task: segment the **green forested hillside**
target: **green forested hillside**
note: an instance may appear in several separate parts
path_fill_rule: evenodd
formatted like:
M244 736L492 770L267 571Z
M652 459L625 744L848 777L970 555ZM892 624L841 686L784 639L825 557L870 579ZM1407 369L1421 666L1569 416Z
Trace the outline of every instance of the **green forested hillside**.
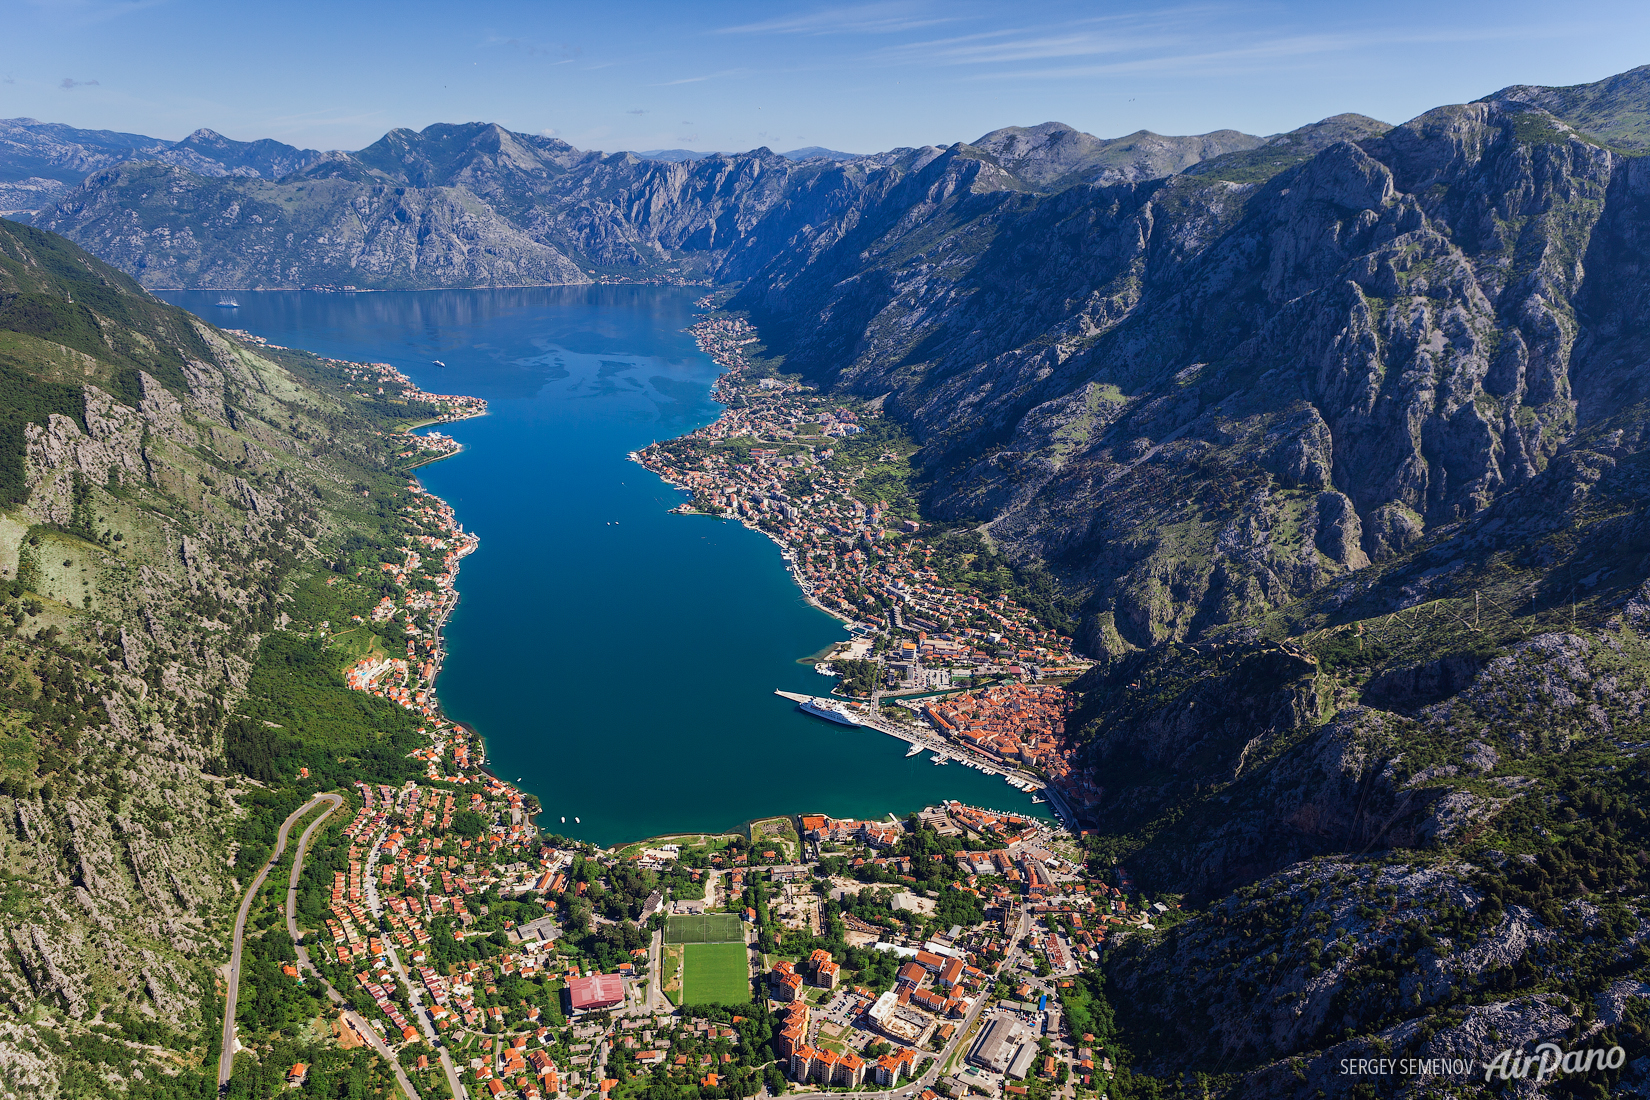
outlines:
M0 220L0 1094L56 1096L211 1097L221 1008L213 966L224 957L237 884L273 845L275 826L315 789L376 780L399 783L409 772L418 723L403 707L344 686L347 652L281 628L288 606L316 620L347 620L357 588L320 579L402 550L408 494L392 430L436 411L394 393L370 402L348 397L346 366L300 353L245 346L181 310L157 301L130 279L53 234ZM385 1070L359 1058L322 1066L323 1095L349 1096Z

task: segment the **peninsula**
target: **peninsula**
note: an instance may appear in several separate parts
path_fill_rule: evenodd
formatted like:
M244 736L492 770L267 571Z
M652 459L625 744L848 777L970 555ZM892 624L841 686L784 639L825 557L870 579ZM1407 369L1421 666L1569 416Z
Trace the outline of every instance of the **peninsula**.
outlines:
M809 602L846 623L853 638L822 658L820 670L838 676L838 694L855 701L843 715L936 750L936 764L952 759L1000 768L1022 789L1049 787L1054 806L1069 824L1077 819L1070 808L1092 802L1093 786L1068 760L1062 746L1065 718L1074 701L1062 688L1093 665L1070 650L1073 621L1045 573L1017 570L995 553L985 535L968 527L927 528L917 516L910 439L874 402L818 390L774 371L752 326L741 316L713 310L691 328L701 348L724 368L712 391L726 408L714 422L679 439L656 443L631 457L693 496L676 511L738 521L773 538Z

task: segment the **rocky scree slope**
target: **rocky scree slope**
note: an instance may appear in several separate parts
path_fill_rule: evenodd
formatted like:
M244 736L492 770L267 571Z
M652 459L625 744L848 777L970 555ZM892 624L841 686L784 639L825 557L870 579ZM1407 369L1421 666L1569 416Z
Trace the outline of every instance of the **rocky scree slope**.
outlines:
M239 880L272 840L273 823L298 803L230 775L254 743L284 736L234 713L255 685L293 584L352 542L381 539L405 480L391 469L383 429L298 362L283 367L144 292L131 279L52 234L0 221L0 585L0 1095L93 1096L159 1086L178 1073L208 1075L219 1025L214 968L223 959ZM335 694L372 717L358 743L339 737L315 758L325 784L381 770L386 747L411 733L405 713L381 700L354 700L335 673ZM289 663L302 644L288 640L280 649Z

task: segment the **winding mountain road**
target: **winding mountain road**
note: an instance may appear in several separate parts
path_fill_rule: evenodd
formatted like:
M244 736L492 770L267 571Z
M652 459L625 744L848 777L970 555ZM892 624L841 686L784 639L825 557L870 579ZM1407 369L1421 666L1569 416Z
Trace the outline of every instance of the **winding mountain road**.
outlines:
M299 968L313 974L322 985L330 1001L340 1006L348 1006L345 998L327 982L310 960L307 947L297 943L301 935L295 915L299 878L314 834L336 808L336 804L306 828L299 841L289 881L285 905L285 916L288 933L296 946ZM380 1035L357 1013L346 1007L341 1016L393 1069L403 1093L412 1100L420 1100L420 1095L406 1074L395 1054Z
M342 803L341 795L329 793L317 795L291 814L280 827L274 849L269 859L256 875L245 894L234 925L232 953L227 978L227 992L218 1075L219 1092L225 1089L232 1075L236 1042L235 1026L244 941L244 928L253 901L265 881L270 870L283 854L291 827L304 816L322 804L331 803L328 815ZM292 872L294 883L301 866L301 852ZM320 818L304 834L303 840L306 845Z

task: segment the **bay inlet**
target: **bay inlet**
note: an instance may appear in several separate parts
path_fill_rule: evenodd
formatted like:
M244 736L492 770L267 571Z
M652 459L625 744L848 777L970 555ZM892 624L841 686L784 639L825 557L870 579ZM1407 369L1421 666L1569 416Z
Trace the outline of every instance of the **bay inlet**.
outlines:
M605 844L671 832L722 830L754 818L811 811L852 818L904 813L946 798L1023 813L1044 811L1001 781L961 767L936 768L892 737L808 718L773 691L825 694L831 683L797 661L846 636L839 622L805 602L771 539L731 522L668 513L686 497L625 458L629 452L711 422L720 409L708 394L719 369L684 330L694 321L698 288L580 287L348 295L241 291L233 317L216 307L215 292L164 292L160 296L221 324L325 356L391 363L428 391L477 395L490 401L489 416L442 427L465 447L461 454L418 470L423 485L452 504L460 522L482 540L459 573L460 604L444 630L448 656L436 685L445 713L484 735L493 772L539 797L542 829Z

